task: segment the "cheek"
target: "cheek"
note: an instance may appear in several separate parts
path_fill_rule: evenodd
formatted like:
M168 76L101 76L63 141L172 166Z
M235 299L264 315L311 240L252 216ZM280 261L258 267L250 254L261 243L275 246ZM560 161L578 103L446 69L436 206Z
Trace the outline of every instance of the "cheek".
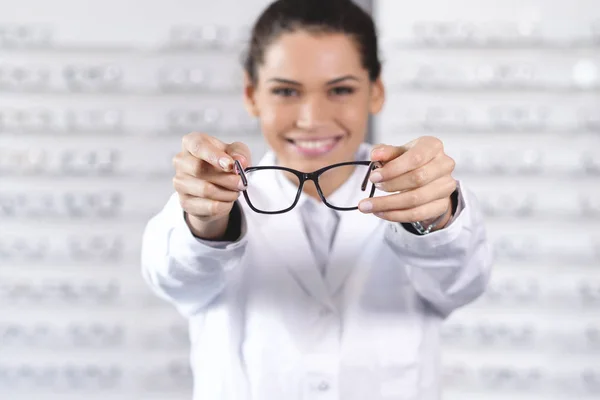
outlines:
M271 143L275 140L281 128L281 114L277 112L276 108L269 107L261 109L260 118L261 129L263 134L267 140Z
M365 113L365 108L361 105L356 107L347 107L343 109L340 116L342 122L348 130L350 130L353 135L359 138L361 134L364 134L367 128L368 120L368 113Z

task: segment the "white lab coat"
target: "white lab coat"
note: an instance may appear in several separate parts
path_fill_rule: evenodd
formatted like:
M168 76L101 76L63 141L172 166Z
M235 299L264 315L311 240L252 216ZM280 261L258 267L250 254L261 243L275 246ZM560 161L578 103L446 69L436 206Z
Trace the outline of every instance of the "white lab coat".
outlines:
M278 215L256 214L239 198L244 214L242 239L223 248L207 245L194 237L187 226L175 193L163 210L148 223L143 237L142 266L143 276L153 291L170 302L189 320L195 400L298 400L302 399L343 400L434 400L440 398L440 326L444 318L455 309L474 300L483 292L489 278L491 255L481 214L474 197L459 182L462 210L450 226L425 236L413 235L401 226L358 211L342 212L324 278L317 267L297 209ZM275 197L281 189L274 178L251 182ZM272 165L276 158L269 152L259 165Z

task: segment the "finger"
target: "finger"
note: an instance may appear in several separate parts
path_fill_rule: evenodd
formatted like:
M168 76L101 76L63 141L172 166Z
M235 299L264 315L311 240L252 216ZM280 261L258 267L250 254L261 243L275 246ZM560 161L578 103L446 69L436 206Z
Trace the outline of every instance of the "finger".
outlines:
M436 218L444 214L448 210L450 199L441 199L419 206L420 207L404 210L398 210L379 212L375 214L378 217L393 222L407 223L424 221L430 219Z
M398 157L403 154L407 151L414 145L413 142L407 144L402 146L395 146L383 144L379 144L374 146L371 151L371 161L379 161L383 163L386 163Z
M373 173L370 178L373 183L383 182L389 180L416 169L426 164L432 160L443 151L443 146L442 142L435 138L422 138L417 141L399 147L393 150L386 147L380 151L386 153L384 158L389 161L383 161L384 165ZM378 162L377 156L379 152L375 151L373 157Z
M450 177L443 177L425 186L415 189L390 195L366 199L359 203L359 209L364 212L374 213L398 210L407 210L416 208L441 199L448 199L456 187L456 181Z
M212 165L194 156L185 150L176 155L173 159L173 166L175 167L176 173L186 174L195 177L200 178L210 170L217 170Z
M234 202L223 202L207 199L185 195L179 195L181 207L189 214L201 218L211 217L228 214L232 209Z
M233 167L233 158L225 152L226 146L224 143L215 138L205 134L199 133L192 133L184 136L182 140L183 149L191 154L195 157L208 163L217 168L227 172L231 171Z
M228 145L225 150L227 154L228 154L233 158L239 161L244 169L251 165L251 153L249 147L245 144L241 142L235 142Z
M212 183L224 189L235 191L243 190L245 187L243 186L241 177L235 173L226 173L218 171L213 170L209 171L203 175L202 179Z
M404 191L422 187L438 180L443 177L450 179L455 166L454 160L444 154L437 157L429 163L416 169L386 181L374 184L378 189L387 192L393 192Z
M236 190L236 191L225 189L210 182L209 181L197 179L191 176L186 176L176 175L173 179L173 185L176 191L181 194L213 200L225 202L232 202L238 199L240 192Z

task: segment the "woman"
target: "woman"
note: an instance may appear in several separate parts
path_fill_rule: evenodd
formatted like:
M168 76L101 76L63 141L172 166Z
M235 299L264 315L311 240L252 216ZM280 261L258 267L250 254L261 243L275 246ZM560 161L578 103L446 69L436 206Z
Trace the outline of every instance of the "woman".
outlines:
M182 151L175 157L174 194L163 210L148 223L143 239L142 272L151 288L189 319L196 400L382 399L438 399L440 390L439 332L443 319L455 309L476 299L486 288L491 261L482 218L473 196L451 176L455 164L436 137L420 137L403 146L381 145L372 148L364 143L369 115L378 113L384 104L384 88L380 75L375 28L368 14L348 0L280 0L271 4L255 23L246 63L245 104L250 114L258 118L270 150L258 165L289 168L301 172L291 173L278 169L253 170L249 148L241 143L224 143L204 132L184 135ZM377 197L360 189L366 167L370 181L377 184ZM335 164L364 161L328 169L319 176L306 174ZM234 164L236 159L245 171L245 184ZM380 162L380 168L369 171L370 161ZM299 189L303 178L314 178ZM342 211L358 207L360 211Z

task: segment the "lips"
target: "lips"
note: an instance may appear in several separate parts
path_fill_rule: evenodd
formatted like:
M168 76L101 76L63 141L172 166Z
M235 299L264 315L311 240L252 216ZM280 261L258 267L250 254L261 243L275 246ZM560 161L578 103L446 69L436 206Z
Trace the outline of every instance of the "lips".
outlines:
M330 152L335 148L342 138L342 136L335 136L337 137L319 138L310 138L286 139L294 149L296 151L304 155L314 156L318 156L326 154Z

